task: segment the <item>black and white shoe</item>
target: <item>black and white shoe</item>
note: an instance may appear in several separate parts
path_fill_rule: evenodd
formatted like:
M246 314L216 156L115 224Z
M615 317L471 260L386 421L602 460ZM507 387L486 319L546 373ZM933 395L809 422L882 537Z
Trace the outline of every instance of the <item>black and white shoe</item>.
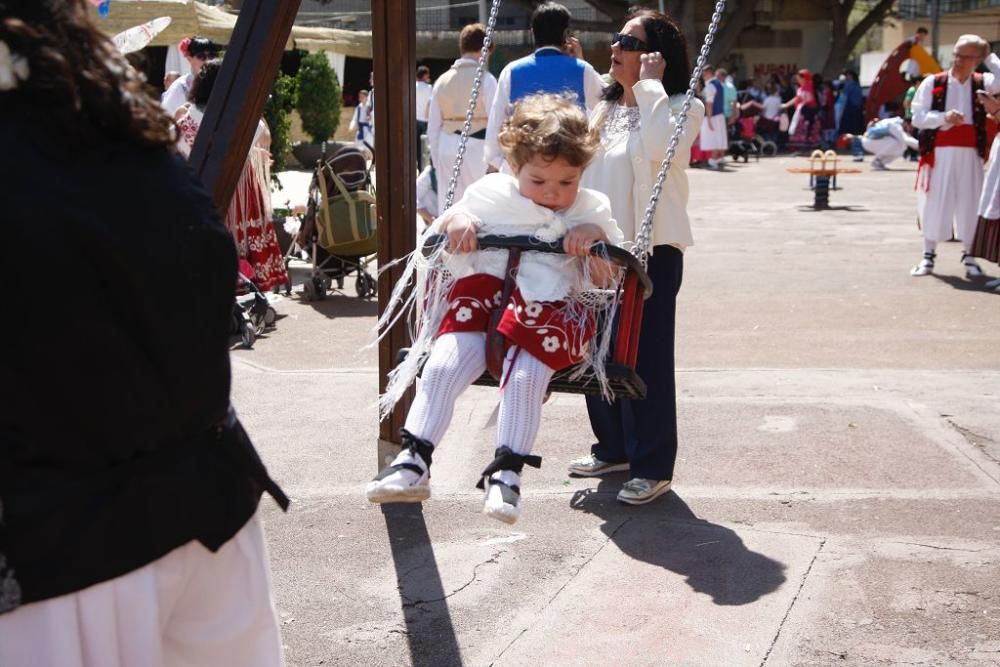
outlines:
M502 470L492 474L486 481L483 514L508 524L514 524L520 516L520 477L517 473L507 470Z
M422 502L430 498L429 476L433 447L429 442L420 439L404 431L403 436L404 448L391 464L382 470L366 487L366 498L373 503L413 503Z
M969 278L979 278L984 277L985 274L973 256L963 252L961 261L965 269L966 277Z
M520 516L520 474L525 465L540 468L541 458L537 456L516 454L509 447L501 446L495 452L495 459L482 472L477 487L485 492L483 513L507 524L514 524Z
M936 253L925 252L922 259L918 265L911 270L911 276L923 276L931 274L934 268Z

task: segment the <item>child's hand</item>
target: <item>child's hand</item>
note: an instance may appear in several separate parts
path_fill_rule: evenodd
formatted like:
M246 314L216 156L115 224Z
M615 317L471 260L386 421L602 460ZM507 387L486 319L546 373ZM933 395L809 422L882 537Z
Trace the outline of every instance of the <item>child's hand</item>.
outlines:
M589 256L591 246L598 242L606 241L607 237L603 230L597 225L588 223L576 226L570 229L563 239L563 247L565 254L573 256Z
M448 235L448 250L453 253L472 252L478 250L478 240L476 236L478 229L477 225L471 217L463 213L454 213L443 224L441 232Z

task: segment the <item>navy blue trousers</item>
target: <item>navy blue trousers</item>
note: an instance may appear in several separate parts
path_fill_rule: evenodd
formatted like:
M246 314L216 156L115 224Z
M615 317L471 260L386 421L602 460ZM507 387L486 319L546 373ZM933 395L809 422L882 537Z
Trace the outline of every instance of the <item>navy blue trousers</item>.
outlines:
M683 270L683 253L674 246L658 245L649 259L647 270L653 284L653 295L645 302L640 332L640 340L636 370L648 387L645 400L618 400L608 403L599 395L586 397L588 412L593 432L599 441L592 446L592 452L599 460L616 463L629 462L632 477L660 480L672 479L677 450L677 429L674 354L676 297L681 285Z

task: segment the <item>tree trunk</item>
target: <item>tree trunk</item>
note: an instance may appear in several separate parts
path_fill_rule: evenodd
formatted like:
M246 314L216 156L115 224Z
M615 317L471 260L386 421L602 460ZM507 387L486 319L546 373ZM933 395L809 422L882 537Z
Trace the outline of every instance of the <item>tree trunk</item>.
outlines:
M893 8L895 0L879 0L855 26L848 32L848 20L856 0L847 0L843 3L839 0L830 0L832 22L831 47L829 55L821 71L823 78L827 80L837 77L846 64L851 53L861 39L871 28L880 23L889 15Z
M742 32L750 22L757 4L757 0L737 0L729 5L734 8L723 20L713 42L709 55L709 64L716 64L725 59L733 48ZM695 48L700 48L700 44L696 41Z

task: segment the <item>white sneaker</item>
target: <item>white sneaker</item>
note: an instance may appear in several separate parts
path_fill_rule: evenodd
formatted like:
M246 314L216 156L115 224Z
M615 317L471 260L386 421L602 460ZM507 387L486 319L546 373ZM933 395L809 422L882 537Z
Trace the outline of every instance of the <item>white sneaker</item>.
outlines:
M910 271L911 276L924 276L933 273L935 254L933 253L925 253L920 263Z
M501 470L492 474L485 484L485 492L483 514L508 524L514 524L520 516L520 478L518 474L509 470Z
M880 159L876 158L872 160L871 165L872 169L880 171L888 170L887 166L880 160Z
M654 480L639 478L634 478L624 484L622 490L618 493L617 498L621 502L634 505L646 504L654 500L669 491L671 487L671 480Z
M366 498L373 503L389 503L402 502L413 503L425 501L430 497L429 476L429 468L420 455L408 449L404 449L394 460L392 464L383 469L366 487Z
M628 471L630 467L629 463L611 463L600 460L592 454L572 460L568 466L568 472L575 475L587 477L592 477L614 472L624 471Z

